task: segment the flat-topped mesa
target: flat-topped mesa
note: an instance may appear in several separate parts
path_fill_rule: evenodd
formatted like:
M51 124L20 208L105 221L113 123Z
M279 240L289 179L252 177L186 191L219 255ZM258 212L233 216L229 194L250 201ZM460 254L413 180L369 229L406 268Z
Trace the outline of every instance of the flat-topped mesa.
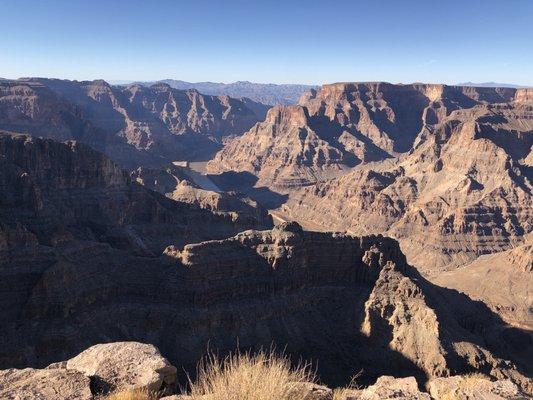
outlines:
M307 105L308 100L318 97L330 100L338 100L347 98L350 94L357 93L371 93L384 98L388 95L400 94L407 95L411 92L415 91L420 93L427 97L430 101L433 101L447 97L454 97L460 94L476 101L492 103L510 102L520 91L526 91L532 89L520 89L499 87L450 86L450 85L427 83L393 84L386 82L340 82L338 83L326 84L322 86L317 90L313 90L303 93L298 104Z
M533 88L520 88L518 89L517 89L514 97L514 101L518 103L533 103Z

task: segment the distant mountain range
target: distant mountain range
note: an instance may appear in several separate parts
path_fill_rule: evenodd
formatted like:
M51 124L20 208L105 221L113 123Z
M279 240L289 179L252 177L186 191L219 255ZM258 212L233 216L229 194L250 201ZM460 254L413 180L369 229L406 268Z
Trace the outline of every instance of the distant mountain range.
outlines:
M226 95L237 98L246 97L259 102L269 105L282 104L286 105L296 103L302 93L319 86L294 84L288 84L254 83L246 81L240 81L232 83L198 82L194 83L179 80L165 79L165 80L146 82L133 82L130 84L138 84L146 86L150 86L156 83L165 83L176 89L184 90L191 89L197 89L201 94L212 95ZM129 84L123 81L117 81L112 83L121 85Z
M458 83L457 86L461 86L482 87L497 87L516 88L527 88L528 86L513 84L506 83L488 82L477 83L471 82L466 82L462 83Z

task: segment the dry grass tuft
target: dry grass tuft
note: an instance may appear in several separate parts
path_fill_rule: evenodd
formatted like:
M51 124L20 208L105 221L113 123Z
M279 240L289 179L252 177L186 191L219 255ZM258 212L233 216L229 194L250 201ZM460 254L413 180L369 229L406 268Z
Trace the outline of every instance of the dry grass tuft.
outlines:
M302 398L299 392L302 382L315 382L315 376L307 363L292 369L289 359L283 355L278 355L271 351L269 352L261 352L255 355L248 353L239 353L231 355L221 361L214 356L210 356L207 360L198 366L198 376L196 382L190 381L190 395L192 399L213 400L298 400Z
M118 391L104 397L103 400L157 400L157 394L149 391L145 389L127 389L125 390Z
M354 397L354 392L361 390L361 386L357 385L357 380L361 375L363 371L360 371L352 377L347 387L333 389L333 400L346 400Z
M487 380L491 381L489 377L481 373L471 373L463 376L463 380L461 384L461 387L466 387L466 388L474 386L475 384L481 380Z

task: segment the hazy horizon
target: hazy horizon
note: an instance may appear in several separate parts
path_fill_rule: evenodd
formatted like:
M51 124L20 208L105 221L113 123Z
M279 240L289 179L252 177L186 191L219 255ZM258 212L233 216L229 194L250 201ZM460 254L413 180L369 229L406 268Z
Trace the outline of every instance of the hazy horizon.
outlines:
M60 0L52 3L30 0L23 4L0 0L5 16L0 31L4 39L0 45L0 77L10 79L33 76L79 80L103 79L107 81L150 81L174 79L190 82L225 82L246 81L263 83L320 85L325 83L349 81L385 81L393 83L421 82L455 84L462 82L500 82L533 87L533 53L527 50L533 39L533 29L525 29L533 12L533 1L515 0L506 2L473 0L468 2L454 0L437 4L422 1L398 2L339 1L332 5L317 1L301 2L292 0L281 4L271 1L252 3L239 0L216 2L204 0L193 2L160 1L155 5L139 1L94 1L90 3Z

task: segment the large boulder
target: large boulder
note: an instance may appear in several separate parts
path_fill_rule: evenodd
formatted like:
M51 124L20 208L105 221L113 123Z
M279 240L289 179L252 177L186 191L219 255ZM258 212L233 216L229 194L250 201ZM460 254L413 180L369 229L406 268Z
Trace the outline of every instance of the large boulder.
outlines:
M24 369L10 369L0 371L0 398L6 400L57 400L61 399L78 400L91 400L93 397L90 387L90 378L77 371L58 368L52 369L37 369L28 368Z
M66 365L67 369L81 372L88 376L91 376L96 387L96 391L104 391L137 388L142 388L151 391L164 391L173 390L177 383L176 368L169 363L160 353L158 349L152 345L135 342L118 342L106 344L99 344L91 347L81 353L77 356L67 361Z
M88 400L106 393L134 389L138 389L160 393L173 393L177 384L176 368L169 363L154 346L135 342L119 342L114 343L94 345L70 360L52 364L44 369L9 369L0 371L0 399L23 400Z

